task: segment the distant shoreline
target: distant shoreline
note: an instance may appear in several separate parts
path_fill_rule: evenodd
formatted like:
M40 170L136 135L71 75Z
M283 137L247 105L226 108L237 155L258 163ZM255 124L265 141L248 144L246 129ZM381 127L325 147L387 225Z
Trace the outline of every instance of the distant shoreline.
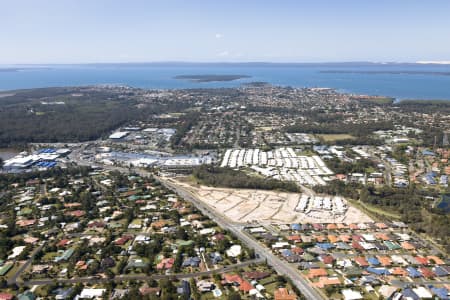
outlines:
M320 71L320 73L339 74L371 74L375 75L379 74L400 75L429 75L446 76L450 76L450 72L427 71L373 71L368 71L348 70L322 70L324 71Z
M0 68L0 72L16 72L20 70L19 68Z
M0 67L6 71L0 72L0 91L6 91L37 88L97 85L110 84L149 89L173 90L191 88L237 88L252 82L265 82L278 86L287 86L295 88L312 87L329 87L341 92L363 95L380 96L395 98L397 101L407 99L441 99L450 100L450 66L415 65L411 67L405 64L390 65L356 63L350 64L312 64L306 65L256 64L183 64L177 65L168 63L140 65L133 64L111 65L90 65L74 67L67 66L23 65L4 65ZM336 74L343 71L354 74ZM15 73L10 69L21 69ZM359 72L371 75L358 75ZM378 74L383 71L390 74ZM337 73L321 73L321 71ZM427 74L425 75L409 75L411 74Z

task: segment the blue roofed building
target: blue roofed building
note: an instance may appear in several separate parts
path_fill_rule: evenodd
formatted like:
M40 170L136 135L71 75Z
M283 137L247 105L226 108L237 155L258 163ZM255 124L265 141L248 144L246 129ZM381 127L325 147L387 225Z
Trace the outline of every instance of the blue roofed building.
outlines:
M415 278L422 277L422 274L415 268L410 266L406 268L406 270L408 273L410 277Z
M434 172L429 172L424 175L424 181L429 185L435 185L437 183L435 177L438 175Z
M437 275L435 276L442 277L449 275L449 273L445 269L440 266L435 266L437 267L433 267L432 271Z
M209 255L213 264L217 264L221 262L223 259L220 253L218 252L212 252L214 253L210 253Z
M385 268L378 268L368 267L366 270L370 273L378 275L390 275L391 273Z
M351 246L343 242L338 242L337 245L337 249L342 250L351 250L352 248Z
M289 249L283 249L279 252L281 253L283 257L288 257L293 255L292 251Z
M291 229L296 231L300 231L301 229L301 225L297 223L293 224L291 224Z
M59 288L52 292L55 294L55 299L58 300L62 300L69 299L71 294L72 294L73 290L73 288Z
M425 149L422 151L422 155L427 156L435 156L436 154L434 152L427 149Z
M324 250L328 250L335 247L333 244L329 243L317 243L316 246L317 246Z
M189 257L185 259L182 264L182 267L198 267L200 265L201 259L198 257Z
M438 288L433 286L429 286L432 293L440 299L445 300L449 299L448 295L449 293L449 291L445 288Z
M370 257L366 260L372 265L376 265L374 266L379 265L380 265L380 264L379 260L375 257Z
M186 299L190 299L191 293L190 285L188 281L184 280L180 283L182 284L177 288L177 293L185 296Z
M403 298L402 299L406 298L407 299L416 300L420 300L420 298L411 288L407 288L402 291Z

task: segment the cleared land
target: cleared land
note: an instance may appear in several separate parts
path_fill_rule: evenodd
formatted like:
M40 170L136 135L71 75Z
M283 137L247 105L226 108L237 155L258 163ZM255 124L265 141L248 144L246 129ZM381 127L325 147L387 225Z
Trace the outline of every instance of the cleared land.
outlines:
M330 142L339 140L354 139L355 137L349 134L316 134L317 137L324 140L326 142Z
M349 223L372 222L371 218L359 210L354 207L350 206L346 212L342 215L336 216L327 211L316 211L308 213L296 212L295 210L302 194L276 191L272 191L241 189L216 188L203 186L193 186L186 183L176 182L180 185L187 189L200 200L233 221L243 223L256 221L266 223L318 223Z

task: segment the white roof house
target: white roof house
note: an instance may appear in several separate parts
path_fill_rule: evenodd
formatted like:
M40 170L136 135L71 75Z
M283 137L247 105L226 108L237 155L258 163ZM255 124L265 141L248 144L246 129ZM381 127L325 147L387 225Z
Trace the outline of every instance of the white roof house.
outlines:
M239 245L232 245L226 252L227 256L232 257L236 257L240 255L241 253L242 247Z
M122 132L120 131L114 133L109 136L110 139L119 139L123 138L129 134L129 132L125 131Z
M8 256L8 259L12 259L15 258L21 254L26 247L27 246L18 246L12 249L13 254L12 252L12 254Z
M351 290L349 289L344 289L343 291L342 289L342 294L345 300L356 300L363 299L362 294L361 296L360 292Z
M417 288L413 288L413 292L422 299L432 299L433 297L433 296L429 290L422 286L421 286Z
M105 294L106 290L107 289L96 289L84 288L79 296L79 299L92 299L101 298L104 292Z

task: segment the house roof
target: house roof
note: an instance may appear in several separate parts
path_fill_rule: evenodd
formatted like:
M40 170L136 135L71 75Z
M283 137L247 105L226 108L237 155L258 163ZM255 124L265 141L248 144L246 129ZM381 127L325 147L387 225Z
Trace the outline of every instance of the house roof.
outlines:
M290 293L286 288L280 288L274 291L274 299L277 300L296 300L297 298L297 297L294 293Z
M328 235L328 239L330 243L336 243L338 241L338 237L334 235Z
M441 299L448 299L448 295L449 291L445 288L443 288L431 287L431 289L432 293L439 297Z
M392 263L392 261L389 257L385 256L377 256L378 260L380 261L381 265L386 266L390 266Z
M316 286L320 288L324 288L325 286L334 285L340 285L341 283L341 282L338 277L319 277L319 278L318 282L312 283Z
M28 243L33 244L39 241L39 239L34 237L26 237L24 240L25 243Z
M436 276L429 268L424 267L420 267L419 270L421 272L424 277L428 278L432 278Z
M322 255L321 258L322 262L326 264L332 264L334 260L335 260L333 256L329 255Z
M248 292L253 289L253 287L248 281L244 280L242 280L244 281L240 284L239 289L240 290L244 292Z
M85 215L86 213L85 211L81 210L76 210L74 211L69 211L65 213L65 215L70 216L77 217L81 217Z
M307 276L310 278L320 277L323 276L327 276L328 274L326 270L327 269L321 268L317 268L319 269L310 269Z
M380 263L380 261L375 257L370 257L366 260L372 265L379 265Z
M299 247L295 247L291 249L292 252L296 254L303 254L304 252L305 251L301 248Z
M159 295L159 294L161 290L159 287L142 287L139 289L139 293L140 291L141 295L145 295L154 294Z
M60 241L59 241L56 246L59 247L63 247L70 243L72 241L68 239L64 239Z
M446 263L443 260L436 256L427 256L427 258L429 261L430 262L431 260L435 262L434 263L438 265L442 265Z
M341 291L343 295L345 300L356 300L363 299L362 294L361 296L360 292L351 290L349 289L345 289Z
M330 250L328 249L334 248L334 245L330 243L317 243L316 245L321 248L325 250Z
M382 239L380 240L386 241L390 240L390 238L387 234L383 233L376 233L375 236L378 239Z
M398 287L387 285L382 285L379 290L379 292L383 297L388 298L395 292L396 292L397 288Z
M449 273L443 268L439 266L437 266L432 269L433 271L436 275L437 276L441 277L442 276L447 276Z
M174 258L163 258L160 263L157 264L157 269L161 270L162 269L168 269L172 268L173 265L175 260Z
M287 239L290 241L301 242L301 237L298 235L290 235L292 236L288 236Z
M358 241L358 242L363 240L362 236L358 235L352 235L351 237L353 241Z
M326 241L327 238L323 235L313 235L313 238L318 242L322 242Z
M408 271L410 277L422 277L422 275L418 270L413 267L410 266L405 269Z
M363 267L368 266L369 266L369 264L367 260L363 257L355 257L354 259L358 264L359 265Z
M338 229L348 229L349 227L349 226L343 223L338 223L337 226Z
M410 243L405 241L401 243L401 247L406 250L413 250L416 248Z
M380 229L386 229L389 227L384 223L375 223L375 226Z
M328 224L326 228L328 229L326 230L333 230L337 229L337 225L333 223L329 223L331 224Z
M390 272L385 268L378 268L368 267L366 270L371 273L378 275L390 275Z
M351 238L351 236L347 235L339 235L339 239L343 242L350 242Z
M226 283L236 283L241 284L243 280L239 275L235 274L224 274L223 276Z
M14 297L14 295L7 293L0 293L0 300L12 300Z
M256 280L262 279L270 276L272 274L268 272L253 271L255 272L245 272L244 275L245 277Z
M390 271L392 275L401 276L408 276L408 272L404 269L400 267L395 267L391 269L390 270Z
M429 262L427 258L422 256L417 256L413 258L418 262L416 263L423 265L427 265Z

